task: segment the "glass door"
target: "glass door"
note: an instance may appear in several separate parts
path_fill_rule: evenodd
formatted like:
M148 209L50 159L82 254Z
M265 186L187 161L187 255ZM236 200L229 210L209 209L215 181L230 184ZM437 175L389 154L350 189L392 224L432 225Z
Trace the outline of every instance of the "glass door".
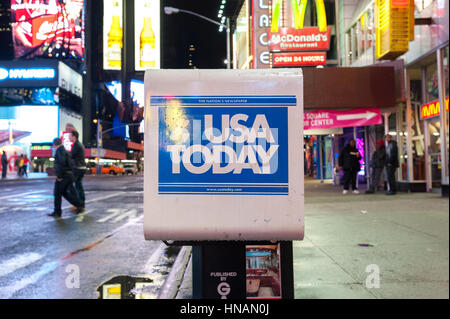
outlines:
M427 123L428 127L429 140L428 151L429 156L430 160L429 161L431 168L430 167L431 179L431 185L432 189L441 189L441 147L440 126L439 117L434 121Z

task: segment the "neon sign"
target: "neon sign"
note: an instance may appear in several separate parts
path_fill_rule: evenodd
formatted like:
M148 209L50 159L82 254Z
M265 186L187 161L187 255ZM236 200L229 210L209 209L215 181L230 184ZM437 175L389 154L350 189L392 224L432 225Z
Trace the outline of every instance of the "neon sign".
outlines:
M426 104L421 106L421 110L420 115L421 113L421 119L426 119L435 117L440 115L440 104L439 100ZM446 110L448 113L449 107L449 98L445 99Z
M53 79L56 77L56 73L55 69L51 68L12 68L8 69L0 67L0 81L8 79L13 80L34 80L49 79Z

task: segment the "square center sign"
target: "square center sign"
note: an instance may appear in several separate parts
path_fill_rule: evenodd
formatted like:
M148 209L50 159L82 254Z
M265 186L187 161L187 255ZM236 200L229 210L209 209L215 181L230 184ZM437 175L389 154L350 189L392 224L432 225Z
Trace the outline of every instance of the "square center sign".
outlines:
M303 77L300 69L267 70L147 70L145 76L145 129L144 224L145 239L150 240L303 240L304 228L303 124Z

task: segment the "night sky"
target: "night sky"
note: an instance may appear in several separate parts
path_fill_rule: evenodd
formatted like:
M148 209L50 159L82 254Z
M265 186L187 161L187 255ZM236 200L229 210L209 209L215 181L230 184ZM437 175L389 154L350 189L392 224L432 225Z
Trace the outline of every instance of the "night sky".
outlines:
M216 68L226 68L224 61L226 58L226 31L219 32L219 26L195 16L184 13L168 15L162 15L163 22L161 30L164 56L162 68L188 68L188 50L190 43L196 47L196 57L194 65L199 69ZM217 21L220 22L217 16L220 6L221 0L165 0L161 2L162 11L164 6L170 6L195 12Z

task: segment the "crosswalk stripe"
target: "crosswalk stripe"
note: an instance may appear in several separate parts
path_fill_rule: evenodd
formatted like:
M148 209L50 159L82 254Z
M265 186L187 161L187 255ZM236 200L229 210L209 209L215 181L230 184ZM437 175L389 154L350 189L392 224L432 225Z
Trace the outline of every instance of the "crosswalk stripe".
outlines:
M6 276L7 275L21 268L23 268L39 260L45 256L35 253L27 253L25 254L18 255L10 259L5 261L0 264L0 277Z
M130 219L135 218L137 215L137 210L133 209L132 209L127 212L122 214L115 219L114 218L113 223L117 222L123 219L128 217Z
M7 299L13 296L17 291L21 290L29 285L37 282L41 278L47 274L55 270L59 263L60 262L48 262L42 266L39 270L30 276L22 279L9 286L4 287L0 287L0 299Z
M97 222L102 223L117 216L121 214L122 210L118 209L108 209L107 212L111 213L107 216L97 221Z

